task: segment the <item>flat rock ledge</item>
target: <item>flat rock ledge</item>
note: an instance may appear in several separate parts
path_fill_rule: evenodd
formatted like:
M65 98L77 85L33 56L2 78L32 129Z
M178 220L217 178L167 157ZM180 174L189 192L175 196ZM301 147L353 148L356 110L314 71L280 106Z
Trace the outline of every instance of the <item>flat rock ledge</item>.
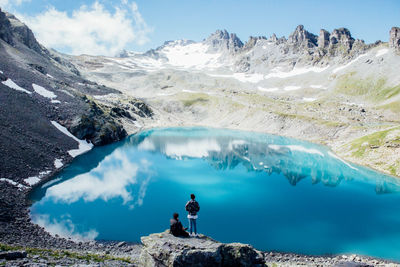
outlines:
M221 243L203 235L199 235L199 237L183 238L175 237L166 231L149 235L141 238L143 246L138 260L139 266L173 267L184 266L270 266L335 266L339 267L374 266L400 266L400 265L393 262L367 257L355 255L315 256L300 255L288 253L264 252L258 251L249 245L238 243Z
M147 266L155 266L159 267L166 266L265 266L264 256L260 252L248 245L236 243L223 244L203 235L199 235L199 237L185 238L180 238L172 236L167 229L164 233L153 234L141 238L143 248L139 260L140 265Z

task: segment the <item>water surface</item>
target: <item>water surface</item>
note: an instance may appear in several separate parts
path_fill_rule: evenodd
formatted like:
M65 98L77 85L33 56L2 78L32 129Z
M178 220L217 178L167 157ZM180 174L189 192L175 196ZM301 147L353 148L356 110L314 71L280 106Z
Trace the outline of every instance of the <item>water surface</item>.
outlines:
M186 213L184 207L191 193L195 193L201 207L198 222L199 231L220 241L248 243L259 249L311 254L354 253L400 260L400 184L397 179L341 160L324 147L302 141L266 134L206 128L170 128L144 131L116 144L96 148L78 158L50 182L33 192L32 197L36 201L31 208L31 219L53 233L79 239L140 241L140 236L162 231L169 227L169 219L173 212L178 212L183 223L187 225Z

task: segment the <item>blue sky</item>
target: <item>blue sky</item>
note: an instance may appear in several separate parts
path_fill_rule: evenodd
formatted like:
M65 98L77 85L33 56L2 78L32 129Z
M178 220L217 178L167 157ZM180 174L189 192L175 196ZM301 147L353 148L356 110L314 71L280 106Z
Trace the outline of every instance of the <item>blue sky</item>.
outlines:
M201 41L217 29L226 29L230 32L234 32L245 42L249 36L256 36L260 35L269 36L274 32L279 36L288 36L300 23L309 31L317 35L321 27L330 31L335 28L346 27L351 31L353 37L363 39L368 43L378 40L387 41L389 29L393 26L400 26L400 0L348 0L324 1L310 0L306 1L294 0L256 0L252 1L218 0L135 0L68 0L0 0L0 6L18 15L31 27L42 43L67 53L114 54L123 48L136 51L145 51L151 48L155 48L167 40L186 39ZM85 34L94 37L91 39L84 37ZM62 29L61 33L56 31Z

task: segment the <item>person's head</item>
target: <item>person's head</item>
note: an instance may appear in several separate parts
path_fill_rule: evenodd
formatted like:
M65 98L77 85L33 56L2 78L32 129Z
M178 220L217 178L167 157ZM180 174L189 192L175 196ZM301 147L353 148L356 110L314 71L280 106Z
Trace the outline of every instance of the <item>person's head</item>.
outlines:
M195 199L195 195L193 194L191 194L191 199L194 200Z
M177 220L178 220L179 214L178 213L174 213L173 216L174 219Z

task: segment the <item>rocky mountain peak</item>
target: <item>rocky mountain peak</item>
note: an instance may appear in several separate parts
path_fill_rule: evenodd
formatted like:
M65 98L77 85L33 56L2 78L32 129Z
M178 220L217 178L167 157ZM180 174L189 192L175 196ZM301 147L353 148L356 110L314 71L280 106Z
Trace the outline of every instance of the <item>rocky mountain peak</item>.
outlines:
M257 36L259 37L250 36L249 39L244 46L243 49L248 50L252 48L256 45L259 40L267 40L265 36Z
M346 28L341 28L337 29L334 29L332 33L330 35L330 46L336 45L337 44L342 45L348 50L350 50L355 40L352 37L350 31Z
M277 43L278 39L275 33L273 33L268 40L270 40L270 41L275 43L276 41Z
M311 48L317 46L317 36L305 30L303 25L298 25L293 33L291 33L288 39L288 43L299 47L307 47Z
M234 52L238 50L243 47L243 43L242 42L237 36L237 35L233 33L229 34L227 30L217 30L217 31L208 37L205 41L205 43L210 45L212 48L212 50L216 51L229 50L230 52Z
M400 28L398 27L392 27L390 31L389 46L390 47L395 49L400 50Z
M41 54L47 54L46 52L47 50L39 44L34 35L32 31L24 24L20 21L13 15L9 13L0 10L0 38L9 44L15 46L18 42L37 52Z

